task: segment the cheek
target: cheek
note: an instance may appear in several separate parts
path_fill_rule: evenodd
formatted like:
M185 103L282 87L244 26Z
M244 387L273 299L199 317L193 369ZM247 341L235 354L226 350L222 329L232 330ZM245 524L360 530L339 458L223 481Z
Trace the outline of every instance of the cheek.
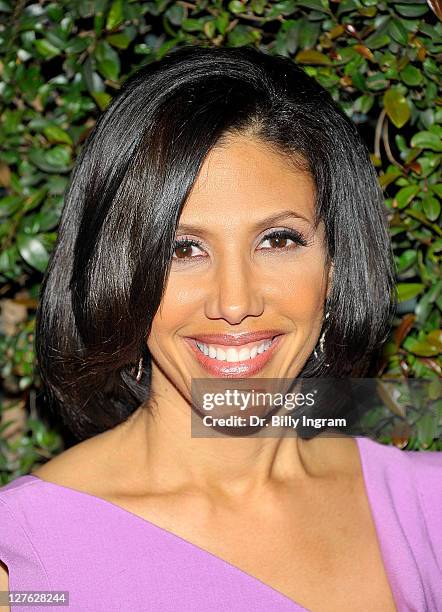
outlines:
M309 322L316 319L323 306L325 300L327 287L327 272L322 254L320 253L314 256L310 254L297 260L281 262L266 266L265 272L262 276L262 282L261 286L267 303L275 305L281 313L295 320Z
M197 307L203 302L204 296L204 291L202 283L199 289L197 283L182 279L172 278L172 282L168 282L162 301L161 306L154 317L148 342L149 350L171 339L171 334L181 327L188 323L194 314Z
M318 290L318 286L313 286L310 279L305 279L305 283L298 282L295 284L286 283L280 298L274 302L275 306L274 310L288 319L293 321L298 329L303 327L310 328L317 320L320 315L324 300L323 295Z

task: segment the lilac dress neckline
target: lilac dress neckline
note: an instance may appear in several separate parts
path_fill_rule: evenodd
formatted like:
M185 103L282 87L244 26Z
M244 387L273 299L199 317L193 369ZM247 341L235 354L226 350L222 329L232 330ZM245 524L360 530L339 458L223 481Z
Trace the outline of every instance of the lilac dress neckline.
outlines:
M116 512L121 512L136 522L144 523L152 529L157 530L168 536L178 540L190 547L208 555L225 565L242 574L253 581L257 581L275 593L279 596L284 598L298 607L300 612L308 612L308 610L282 592L242 569L226 560L183 537L110 501L95 495L45 480L33 474L28 474L22 477L22 479L35 480L50 486L65 490L104 505L110 509L115 509ZM376 530L378 546L381 554L381 559L395 602L397 596L393 589L391 582L392 572L392 559L388 557L388 551L382 550L379 534L379 527L378 523L379 519L374 511L370 497L371 495L367 481L365 463L363 458L364 446L366 439L355 437L357 447L362 470L364 485L369 504L370 512Z
M70 605L76 610L93 608L95 612L102 612L126 609L143 612L148 608L157 612L268 612L307 612L306 608L267 583L194 543L106 499L28 474L20 477L0 488L0 557L10 569L10 590L43 588L55 590L64 588L70 592ZM442 486L442 453L404 451L380 444L368 438L355 437L362 471L363 480L383 566L397 610L401 612L436 612L442 599ZM23 612L31 612L31 607L23 607Z

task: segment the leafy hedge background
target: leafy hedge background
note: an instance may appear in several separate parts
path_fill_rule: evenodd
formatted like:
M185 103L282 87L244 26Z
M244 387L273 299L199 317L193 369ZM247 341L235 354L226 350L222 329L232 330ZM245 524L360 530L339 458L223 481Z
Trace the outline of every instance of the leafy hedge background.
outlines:
M381 1L375 0L322 0L269 2L264 0L200 1L60 0L35 2L0 0L0 296L1 312L0 359L2 384L0 418L0 482L7 482L74 443L47 411L34 368L34 319L41 279L53 246L64 192L75 158L94 123L128 75L141 66L163 56L170 49L185 44L236 46L248 45L293 58L330 91L356 123L370 149L385 194L396 258L398 291L400 302L391 337L372 375L381 379L393 377L430 380L427 413L411 428L409 412L406 419L394 393L384 392L390 416L383 421L384 430L376 432L380 441L414 449L442 449L439 432L442 424L441 376L442 372L442 282L440 254L442 250L440 161L442 149L442 104L439 66L442 55L441 3L422 0Z

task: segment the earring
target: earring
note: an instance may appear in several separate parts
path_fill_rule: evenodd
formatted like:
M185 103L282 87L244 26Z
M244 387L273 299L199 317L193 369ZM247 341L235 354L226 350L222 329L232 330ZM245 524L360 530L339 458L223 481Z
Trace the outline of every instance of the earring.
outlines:
M137 374L136 377L136 382L138 383L140 380L142 375L143 369L143 357L141 357L139 361Z
M324 354L324 345L326 333L326 329L325 328L323 332L321 335L319 342L319 347L322 354ZM328 319L330 314L328 311L325 316L324 321ZM316 349L314 351L314 355L316 359L319 359ZM324 363L325 367L329 367L330 363Z

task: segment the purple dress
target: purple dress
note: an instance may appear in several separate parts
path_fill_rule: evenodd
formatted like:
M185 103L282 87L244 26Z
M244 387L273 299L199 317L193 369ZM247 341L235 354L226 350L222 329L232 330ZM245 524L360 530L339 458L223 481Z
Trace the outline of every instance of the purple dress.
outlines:
M9 590L69 591L69 608L55 608L81 612L139 611L149 612L305 612L305 608L263 582L206 550L112 503L92 495L45 481L33 475L24 475L0 488L0 558L9 568ZM399 612L442 612L442 453L404 451L383 445L367 438L357 438L365 484L387 576ZM39 606L12 605L11 610L26 612L44 609Z

